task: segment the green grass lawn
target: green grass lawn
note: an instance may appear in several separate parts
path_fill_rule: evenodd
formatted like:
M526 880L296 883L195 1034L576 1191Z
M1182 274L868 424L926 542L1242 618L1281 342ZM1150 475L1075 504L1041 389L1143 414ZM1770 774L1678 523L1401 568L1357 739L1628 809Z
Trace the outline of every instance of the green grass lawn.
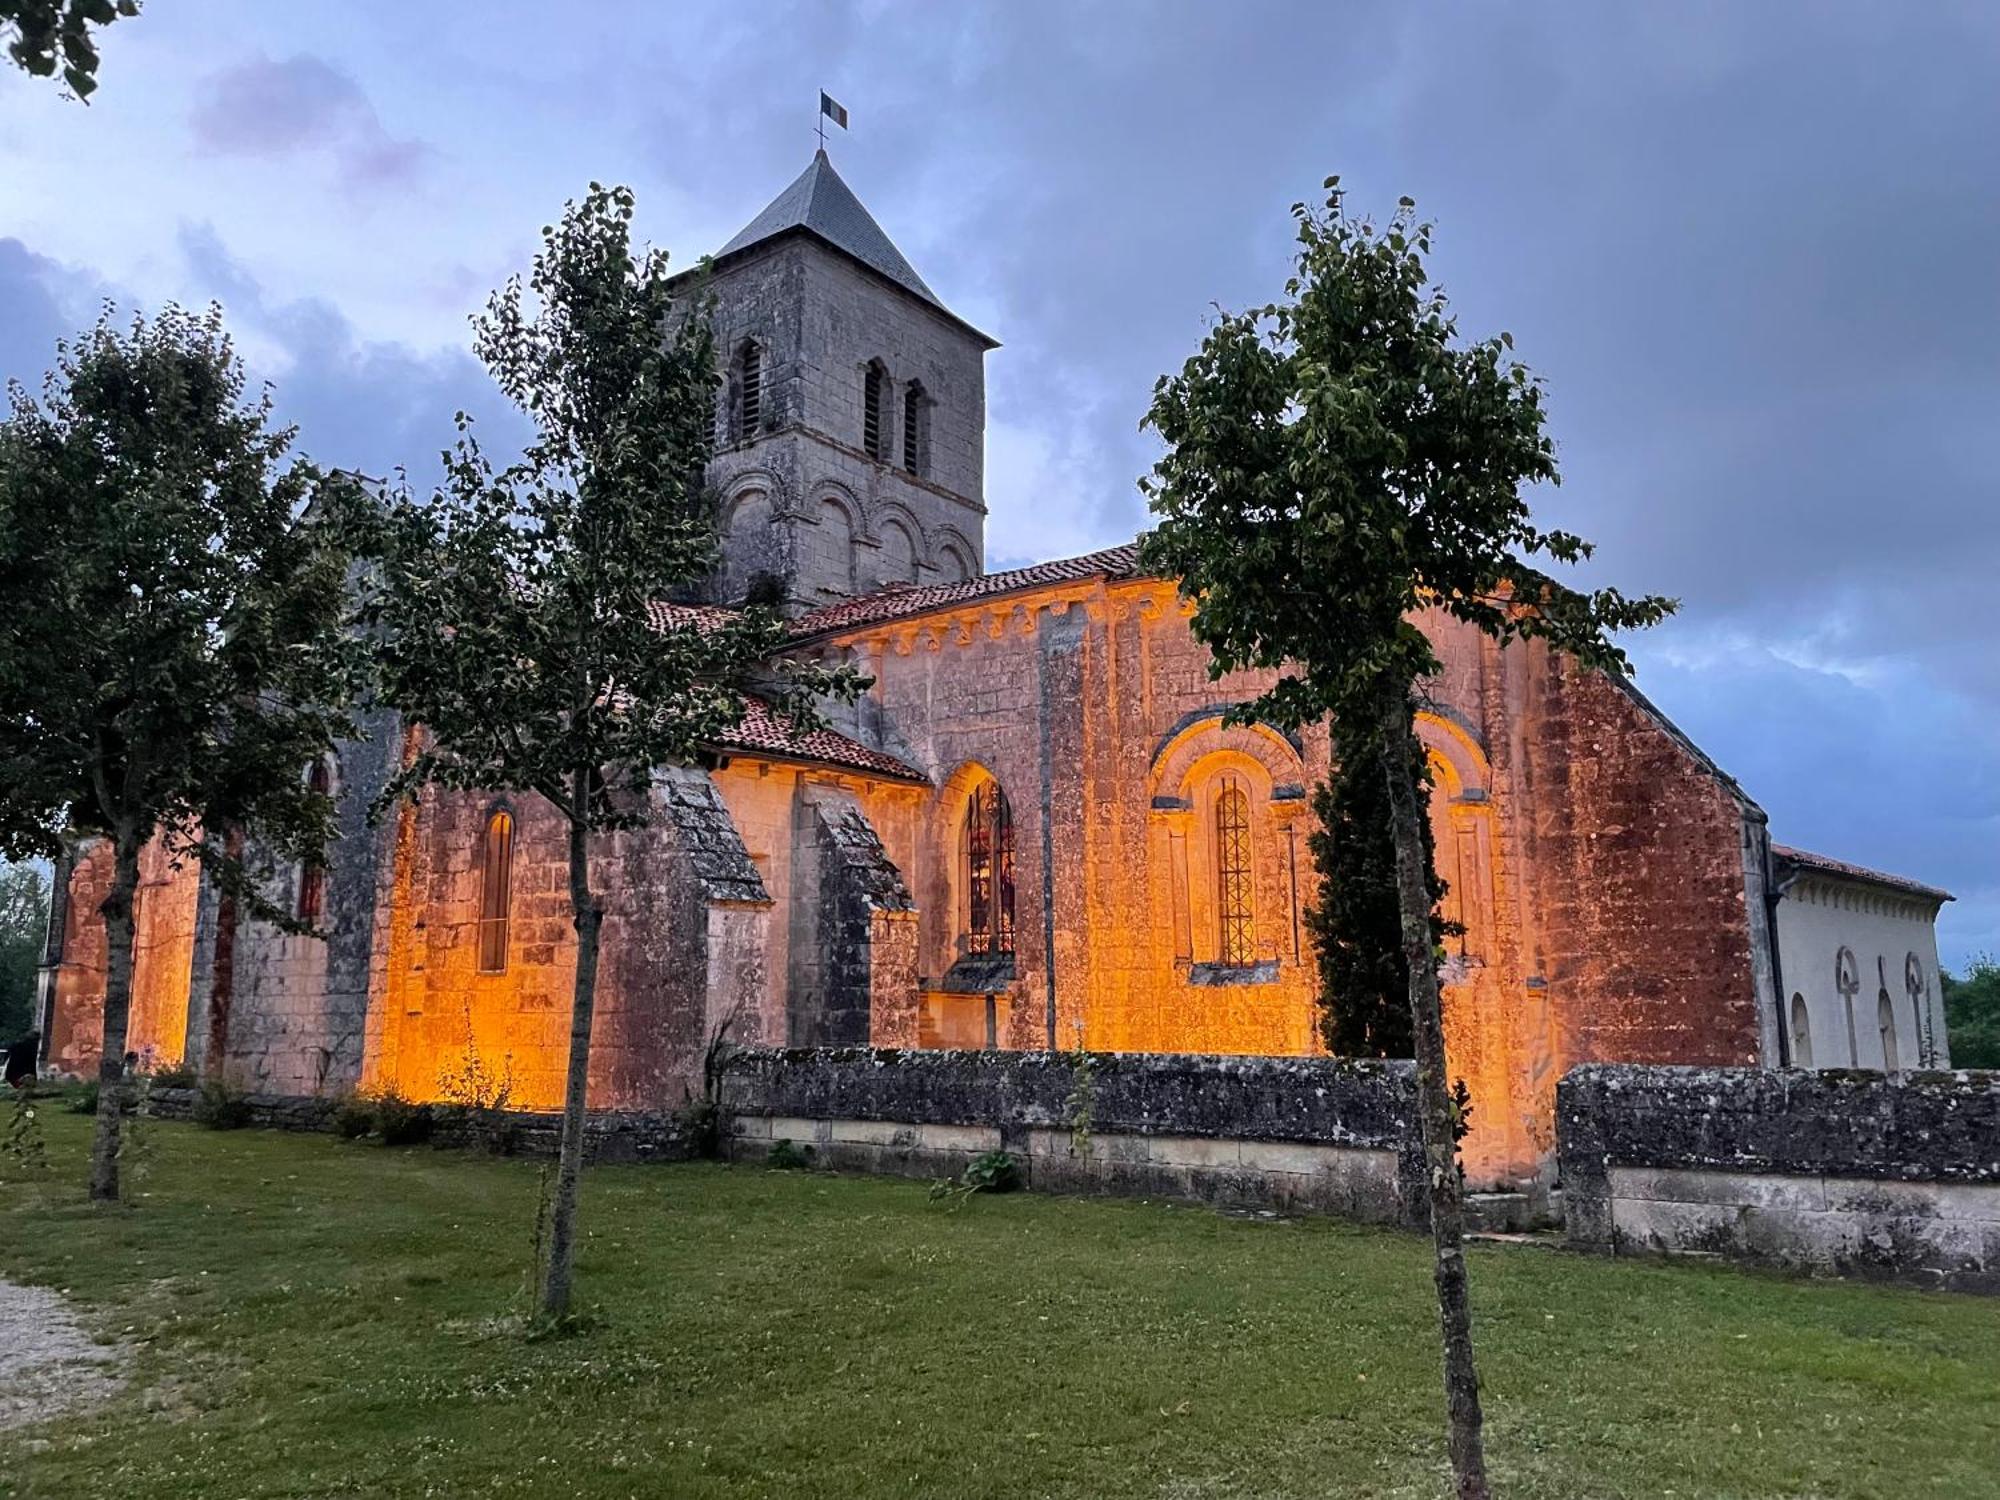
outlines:
M134 1207L93 1211L81 1198L87 1119L45 1111L53 1173L0 1186L0 1274L67 1290L95 1327L128 1342L131 1383L111 1407L0 1437L0 1492L51 1497L461 1495L744 1497L1295 1497L1443 1495L1439 1384L1426 1240L1321 1221L1246 1221L1186 1207L1017 1195L933 1206L922 1184L703 1165L598 1169L587 1176L580 1288L600 1322L580 1338L527 1343L518 1331L539 1166L438 1151L153 1123ZM1986 1496L2000 1494L2000 1301L1777 1279L1710 1266L1615 1263L1525 1247L1479 1247L1471 1259L1492 1463L1504 1496Z

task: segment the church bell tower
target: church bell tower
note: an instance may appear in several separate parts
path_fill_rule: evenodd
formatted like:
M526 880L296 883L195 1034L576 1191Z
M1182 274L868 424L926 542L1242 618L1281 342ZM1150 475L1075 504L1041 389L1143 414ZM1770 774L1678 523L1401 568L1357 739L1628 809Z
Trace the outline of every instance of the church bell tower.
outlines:
M806 170L713 258L714 329L725 376L710 481L717 500L724 561L713 590L720 603L759 598L795 614L888 586L962 581L983 571L984 354L997 343L946 309L843 181L821 149Z

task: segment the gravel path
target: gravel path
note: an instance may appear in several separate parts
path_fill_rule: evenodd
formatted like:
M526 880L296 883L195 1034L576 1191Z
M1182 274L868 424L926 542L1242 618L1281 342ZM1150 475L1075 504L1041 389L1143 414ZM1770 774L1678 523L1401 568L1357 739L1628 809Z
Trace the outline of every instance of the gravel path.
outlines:
M71 1407L96 1400L114 1390L119 1381L112 1367L116 1352L91 1340L67 1301L57 1292L37 1287L18 1285L0 1278L0 1432L48 1419Z

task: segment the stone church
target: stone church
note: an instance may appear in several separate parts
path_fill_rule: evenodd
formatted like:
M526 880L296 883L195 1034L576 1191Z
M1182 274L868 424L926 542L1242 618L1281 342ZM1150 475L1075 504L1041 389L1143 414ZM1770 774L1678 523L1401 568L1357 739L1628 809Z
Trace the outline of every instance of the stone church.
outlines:
M1143 573L1133 545L993 573L984 570L984 355L996 342L949 311L821 155L715 257L716 333L726 369L712 477L726 557L715 600L781 599L799 651L859 664L873 685L828 728L801 735L758 702L706 763L662 772L653 827L605 839L595 876L609 903L590 1094L600 1108L672 1108L698 1083L711 1038L790 1044L1295 1054L1316 1049L1314 959L1301 919L1312 894L1308 790L1328 772L1327 735L1223 725L1224 710L1267 685L1255 674L1212 679L1172 583ZM1520 1183L1547 1168L1556 1080L1580 1061L1904 1067L1946 1060L1932 923L1944 892L1772 845L1759 806L1632 687L1529 642L1504 648L1440 614L1423 620L1444 665L1418 726L1435 774L1432 817L1456 938L1446 969L1449 1052L1476 1100L1467 1166L1478 1184ZM560 820L533 797L434 794L371 827L365 810L407 744L408 726L386 719L311 773L336 797L341 836L324 867L276 871L270 893L315 920L323 936L286 936L155 850L146 857L130 1047L156 1067L181 1060L268 1092L391 1090L424 1099L470 1060L510 1078L516 1107L554 1107L560 1099L573 956ZM85 850L68 874L44 969L46 1063L59 1072L93 1067L101 1034L104 850Z

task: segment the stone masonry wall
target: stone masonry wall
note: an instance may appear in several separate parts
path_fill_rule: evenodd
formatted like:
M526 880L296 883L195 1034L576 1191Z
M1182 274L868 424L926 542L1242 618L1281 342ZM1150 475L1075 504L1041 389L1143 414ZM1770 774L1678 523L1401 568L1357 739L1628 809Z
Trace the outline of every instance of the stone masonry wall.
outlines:
M1411 1064L1311 1059L1089 1053L1086 1066L1074 1054L843 1049L740 1049L722 1064L721 1101L728 1123L724 1150L738 1160L761 1160L780 1139L811 1150L822 1165L921 1177L952 1176L985 1151L1007 1150L1021 1163L1031 1186L1053 1190L1167 1196L1223 1204L1333 1213L1362 1220L1417 1225L1424 1220L1424 1179ZM1080 1139L1073 1128L1079 1096L1088 1098L1089 1127Z
M1220 723L1225 709L1264 690L1273 673L1234 673L1217 680L1168 583L1139 579L1064 583L856 629L836 642L876 681L841 727L924 770L934 789L913 820L871 800L866 808L917 900L922 987L935 988L964 943L958 833L979 774L991 774L1008 795L1014 816L1015 962L996 1009L998 1045L1026 1049L1081 1044L1122 1051L1305 1054L1317 1051L1314 956L1299 915L1314 893L1308 789L1327 774L1332 751L1323 728L1296 736ZM1758 928L1765 920L1745 881L1762 814L1623 683L1574 668L1535 643L1504 648L1434 613L1421 619L1442 661L1418 727L1434 763L1433 815L1456 909L1470 928L1447 970L1446 1028L1454 1068L1476 1095L1467 1168L1477 1186L1539 1183L1554 1157L1554 1085L1568 1066L1602 1060L1738 1063L1761 1060ZM1225 970L1216 959L1215 789L1226 776L1250 795L1254 963Z
M763 350L762 417L755 433L724 432L708 477L719 501L725 560L717 597L736 599L760 572L788 578L788 599L800 610L896 582L951 581L978 573L983 563L983 347L976 337L929 305L807 238L790 237L733 261L714 277L716 345L734 383L737 352L748 338ZM887 459L872 458L863 447L863 387L865 366L877 359L888 372L882 412ZM903 396L913 382L922 386L928 413L923 474L902 469Z
M1573 1245L1609 1253L1697 1253L1863 1277L1888 1277L1965 1290L2000 1292L2000 1073L1936 1072L1888 1076L1872 1072L1653 1067L1595 1065L1571 1071L1558 1090L1560 1153L1568 1238Z

